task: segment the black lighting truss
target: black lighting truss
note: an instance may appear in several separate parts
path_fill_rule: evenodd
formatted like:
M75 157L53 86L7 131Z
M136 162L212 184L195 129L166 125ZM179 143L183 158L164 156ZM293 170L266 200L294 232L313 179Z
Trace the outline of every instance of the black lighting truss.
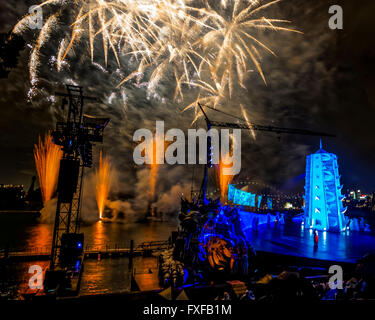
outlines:
M56 95L63 97L62 105L63 113L68 103L68 110L66 116L66 120L62 122L57 122L56 129L52 134L54 143L62 147L63 156L60 162L60 167L57 191L58 195L53 238L51 256L51 269L58 265L61 246L61 238L64 233L79 233L80 225L80 212L81 206L82 186L84 174L84 167L92 167L92 142L102 142L104 129L109 122L109 118L100 118L87 115L83 113L84 100L98 101L97 98L85 96L83 94L82 87L70 85L66 85L67 93L56 93Z

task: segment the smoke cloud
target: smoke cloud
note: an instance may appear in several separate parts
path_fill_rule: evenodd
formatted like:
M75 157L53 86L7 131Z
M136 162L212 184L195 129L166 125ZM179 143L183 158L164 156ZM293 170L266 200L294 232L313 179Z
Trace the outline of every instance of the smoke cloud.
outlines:
M43 208L41 211L41 219L40 219L42 223L53 223L55 219L56 213L57 199L55 198L53 198L51 199L45 203Z

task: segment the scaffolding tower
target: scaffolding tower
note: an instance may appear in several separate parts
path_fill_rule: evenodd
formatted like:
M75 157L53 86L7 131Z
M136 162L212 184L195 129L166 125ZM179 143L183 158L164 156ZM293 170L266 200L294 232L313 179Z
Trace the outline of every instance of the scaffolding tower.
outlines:
M70 85L66 85L67 93L56 93L57 96L63 96L62 109L64 113L66 104L68 108L65 121L57 122L56 129L52 134L54 143L62 147L63 156L60 162L60 167L57 191L57 204L53 236L50 266L50 270L54 270L57 266L65 268L72 264L76 255L83 251L83 234L79 234L80 226L80 214L82 201L82 187L84 175L84 167L92 167L92 150L93 142L103 142L103 130L109 122L109 118L101 118L85 115L83 109L85 100L98 101L98 99L93 97L84 96L82 87Z

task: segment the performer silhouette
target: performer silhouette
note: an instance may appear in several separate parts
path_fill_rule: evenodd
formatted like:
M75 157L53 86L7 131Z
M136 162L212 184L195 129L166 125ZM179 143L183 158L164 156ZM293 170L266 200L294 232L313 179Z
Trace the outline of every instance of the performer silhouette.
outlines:
M317 230L314 230L314 249L316 250L318 246L319 239L318 232Z

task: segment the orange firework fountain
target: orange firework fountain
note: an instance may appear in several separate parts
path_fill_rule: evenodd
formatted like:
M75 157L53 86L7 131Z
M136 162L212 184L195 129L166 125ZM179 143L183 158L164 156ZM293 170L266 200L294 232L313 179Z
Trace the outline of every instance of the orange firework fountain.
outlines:
M153 157L152 162L150 166L150 200L151 202L155 201L156 188L156 184L157 180L159 166L156 162L156 141L157 140L153 139L153 147L152 145L153 151Z
M156 183L157 181L159 168L160 164L157 164L156 157L157 159L157 147L161 144L157 144L158 139L160 139L160 137L155 137L152 141L152 162L150 165L150 201L153 202L155 201L156 191ZM168 142L164 141L164 150L166 149L168 145L173 142Z
M37 173L39 179L39 183L41 190L43 202L44 204L48 201L55 195L59 171L60 164L60 160L62 156L62 152L59 146L58 146L53 143L51 135L49 131L45 136L43 141L39 136L39 143L34 145L34 155Z
M109 194L112 178L112 169L111 164L108 158L103 158L102 152L100 152L99 168L96 171L96 196L97 204L99 212L99 218L102 219L105 206Z
M232 168L232 163L226 164L224 162L228 163L229 158L229 154L227 154L224 158L220 158L219 165L216 166L217 170L217 175L220 188L220 198L221 202L224 202L225 200L228 189L228 186L232 181L234 177L233 175L228 175L224 174L224 169L227 168Z

